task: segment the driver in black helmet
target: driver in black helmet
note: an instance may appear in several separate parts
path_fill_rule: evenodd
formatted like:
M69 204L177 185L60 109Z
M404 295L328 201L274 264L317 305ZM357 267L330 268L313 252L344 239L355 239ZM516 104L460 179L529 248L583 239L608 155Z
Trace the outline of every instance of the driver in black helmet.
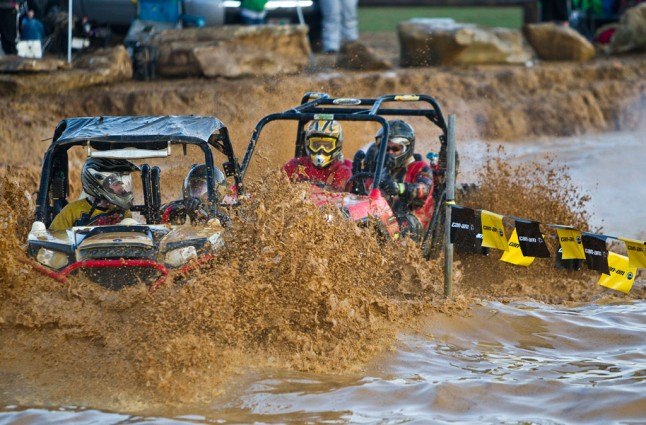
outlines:
M183 183L181 200L174 201L162 207L162 223L185 224L187 216L192 224L207 222L210 218L209 211L207 168L206 164L196 164L191 167ZM226 179L223 173L215 167L213 167L213 176L216 187L217 202L221 200L226 189ZM221 215L220 219L225 218Z
M83 190L87 197L70 203L63 208L56 216L50 226L50 230L64 230L76 226L93 226L117 224L125 218L131 218L130 210L133 200L131 172L139 171L139 167L126 160L118 159L91 158L86 161L81 174L81 178Z
M363 170L360 168L373 167L381 143L387 143L387 154L384 173L380 183L380 189L388 199L398 220L402 235L407 235L416 240L420 240L429 224L432 217L433 205L433 173L428 163L414 158L415 133L412 127L403 120L397 119L388 121L389 139L384 142L382 134L384 130L380 129L376 135L375 142L365 151L359 151L355 156L353 166L354 172Z

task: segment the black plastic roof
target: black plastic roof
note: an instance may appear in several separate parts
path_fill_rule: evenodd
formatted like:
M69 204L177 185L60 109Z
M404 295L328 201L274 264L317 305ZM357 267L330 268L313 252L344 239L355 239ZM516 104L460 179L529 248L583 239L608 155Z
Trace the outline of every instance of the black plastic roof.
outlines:
M214 117L206 116L105 116L101 117L87 117L69 118L60 122L56 130L53 143L57 144L90 141L123 143L127 145L134 142L136 144L150 142L155 145L160 145L153 142L184 142L191 143L208 142L210 136L224 127L223 123Z

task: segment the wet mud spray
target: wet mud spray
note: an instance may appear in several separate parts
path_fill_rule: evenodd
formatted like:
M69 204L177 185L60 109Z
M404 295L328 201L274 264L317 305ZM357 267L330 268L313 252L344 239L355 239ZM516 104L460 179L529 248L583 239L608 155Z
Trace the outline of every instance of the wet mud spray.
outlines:
M40 156L22 156L18 140L47 129L46 138L56 122L41 117L13 129L1 129L17 150L6 158L0 184L0 358L1 391L16 405L83 405L128 412L154 411L161 406L206 402L223 394L248 372L264 368L298 371L352 373L395 344L397 333L413 331L434 312L468 317L470 304L483 299L504 301L530 299L558 304L645 298L643 286L635 287L630 295L616 297L595 284L596 276L586 272L570 273L554 270L551 260L538 260L529 269L520 269L491 258L458 256L454 301L443 300L441 261L424 261L412 243L379 243L369 230L360 230L332 211L321 211L309 203L305 186L288 186L278 172L255 171L248 189L253 196L234 213L233 227L220 254L197 273L173 277L174 281L150 295L143 284L118 292L105 290L79 276L62 285L38 274L24 264L24 242L33 210L30 193L34 191ZM460 203L548 223L568 223L586 229L585 196L567 181L567 171L548 166L513 167L494 153L479 177L489 183ZM216 95L172 88L157 93L152 103L144 104L142 92L127 94L129 88L116 88L113 97L102 89L63 106L63 115L157 113L217 113L231 127L249 130L257 118L224 102L211 104ZM381 91L429 91L427 78L407 73L393 86L387 81L377 82ZM292 148L261 152L267 169L277 169ZM623 72L627 80L644 71L638 67L609 64L618 73ZM327 82L324 88L338 94L347 94L339 82ZM267 112L277 108L264 108L272 98L260 96L257 107ZM348 133L352 144L361 145L360 132ZM478 122L478 114L470 114L463 125ZM616 82L603 87L621 91L623 86ZM291 96L279 98L285 106L295 102ZM465 93L478 88L463 80ZM265 94L278 95L266 85ZM503 124L483 127L491 131ZM532 78L543 78L537 70ZM440 83L438 91L449 89ZM453 78L446 74L434 78Z
M251 369L268 367L317 372L346 372L360 369L365 362L394 343L397 332L416 329L417 322L435 311L467 316L469 303L481 298L507 300L527 297L553 303L591 301L605 292L594 284L594 276L584 272L568 274L554 270L550 261L539 262L524 271L490 258L459 258L455 301L443 301L441 262L423 260L414 244L378 243L369 230L360 230L332 211L322 212L307 200L306 186L285 186L282 175L273 172L249 189L255 196L236 212L233 228L220 255L198 273L175 277L176 283L166 285L150 296L143 284L118 292L108 291L78 277L63 286L32 271L18 260L24 257L21 245L27 226L17 218L30 215L26 194L15 184L3 180L3 197L20 208L2 216L2 299L0 303L2 371L29 389L28 399L44 404L70 402L128 411L148 410L154 406L204 402L221 394L233 380ZM542 173L543 181L528 173L524 179L508 179L507 173L520 172L492 159L483 172L485 178L498 182L465 201L476 204L485 203L501 213L586 226L583 209L564 207L586 201L566 185L556 183L557 173ZM644 290L634 290L629 298L644 298ZM11 211L5 203L2 211Z

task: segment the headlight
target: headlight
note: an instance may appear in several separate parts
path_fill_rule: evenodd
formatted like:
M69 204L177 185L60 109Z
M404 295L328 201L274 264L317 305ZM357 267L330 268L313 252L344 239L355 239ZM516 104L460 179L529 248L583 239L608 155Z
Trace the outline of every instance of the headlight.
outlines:
M212 251L216 251L221 248L224 244L224 242L219 232L212 235L208 238L208 240L211 246Z
M165 263L169 266L174 267L178 267L188 262L189 260L197 258L197 249L193 246L187 246L179 248L170 251L166 253L165 258Z
M63 253L56 251L44 248L40 248L37 254L36 258L38 262L46 266L57 270L62 268L67 265L69 260L67 255Z

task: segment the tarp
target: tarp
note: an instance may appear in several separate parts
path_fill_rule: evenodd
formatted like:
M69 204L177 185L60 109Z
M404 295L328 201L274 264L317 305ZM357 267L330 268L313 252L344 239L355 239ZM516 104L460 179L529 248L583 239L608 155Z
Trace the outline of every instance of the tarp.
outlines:
M107 116L103 117L88 117L70 118L60 122L56 129L54 143L58 144L88 141L109 142L122 142L127 145L129 141L134 142L166 142L170 141L194 143L202 141L208 141L209 137L224 126L217 118L208 116Z

